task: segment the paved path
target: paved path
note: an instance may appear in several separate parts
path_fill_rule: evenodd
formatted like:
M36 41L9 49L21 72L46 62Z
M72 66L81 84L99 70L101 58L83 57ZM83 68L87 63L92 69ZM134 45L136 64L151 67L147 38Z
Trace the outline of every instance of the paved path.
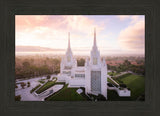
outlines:
M41 76L43 77L31 78L32 79L18 80L17 78L16 83L18 83L22 82L26 83L27 86L27 82L30 82L30 87L25 86L25 89L22 89L20 84L17 84L18 88L15 88L15 96L20 95L21 95L21 101L42 101L43 97L41 98L38 97L30 93L30 90L39 84L41 83L37 82L39 81L37 80L44 79L47 77L45 76ZM52 76L51 74L51 78L53 76L57 76L54 74Z
M120 85L109 76L108 77L109 79L117 85L119 86Z
M117 78L125 74L130 73L128 72L122 72L119 74L111 77L116 78Z
M39 98L43 99L52 94L56 92L62 88L63 88L64 85L62 84L58 84L60 85L55 85L50 88L49 88L38 95Z
M28 88L16 90L15 93L16 97L17 95L21 95L21 101L40 101L42 100L38 98L31 94L30 91L30 90L33 88L29 87Z

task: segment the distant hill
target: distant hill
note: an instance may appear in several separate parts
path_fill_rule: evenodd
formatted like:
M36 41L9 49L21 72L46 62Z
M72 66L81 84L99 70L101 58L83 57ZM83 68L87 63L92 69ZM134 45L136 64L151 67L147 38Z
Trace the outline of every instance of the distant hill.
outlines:
M43 52L56 51L64 51L64 49L54 49L45 47L35 46L16 46L16 52Z

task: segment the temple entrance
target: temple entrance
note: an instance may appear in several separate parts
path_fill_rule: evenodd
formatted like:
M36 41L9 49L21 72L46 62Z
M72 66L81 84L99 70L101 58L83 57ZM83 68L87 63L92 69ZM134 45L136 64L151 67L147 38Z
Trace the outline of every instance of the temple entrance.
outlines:
M101 93L101 71L91 71L91 91L96 94Z

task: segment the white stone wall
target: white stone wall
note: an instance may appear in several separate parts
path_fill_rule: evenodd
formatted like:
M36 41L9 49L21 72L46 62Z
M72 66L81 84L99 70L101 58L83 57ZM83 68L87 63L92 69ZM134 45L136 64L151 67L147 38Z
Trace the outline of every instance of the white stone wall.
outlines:
M73 78L75 79L70 79L69 82L69 86L67 87L76 87L74 88L79 87L85 87L85 79L77 79Z
M107 69L104 69L107 67L102 67L101 72L101 94L105 96L107 100Z
M116 90L119 96L124 97L130 97L131 95L131 91L127 89L121 90L120 90L117 88Z

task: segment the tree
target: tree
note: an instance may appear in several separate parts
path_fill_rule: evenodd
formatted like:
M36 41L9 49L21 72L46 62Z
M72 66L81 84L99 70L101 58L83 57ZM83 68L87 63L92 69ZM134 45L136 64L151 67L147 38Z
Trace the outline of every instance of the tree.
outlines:
M20 101L21 99L21 95L17 95L19 96L15 96L15 101Z
M24 63L23 61L23 66L24 68L28 68L30 65L31 64L27 61L25 61Z
M15 88L19 88L18 87L15 83Z
M23 87L23 90L26 85L26 83L22 82L21 85L22 89Z
M84 66L85 62L85 59L81 58L82 59L77 60L77 65L80 66Z
M126 60L125 60L123 64L126 66L130 66L131 65L130 61Z
M49 75L47 75L47 79L50 79L52 77Z

